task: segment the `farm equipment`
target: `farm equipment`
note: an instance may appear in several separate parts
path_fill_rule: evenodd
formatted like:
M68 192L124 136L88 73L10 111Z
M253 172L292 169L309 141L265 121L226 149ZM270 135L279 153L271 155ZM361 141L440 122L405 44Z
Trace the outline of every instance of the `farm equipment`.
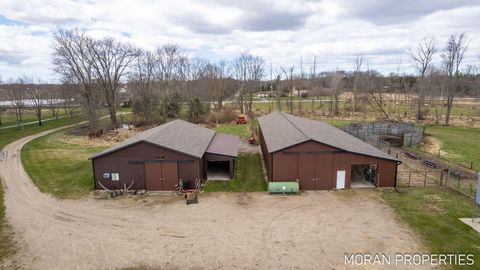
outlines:
M198 202L198 194L200 191L202 185L201 184L199 179L198 178L195 182L195 188L193 189L189 189L189 181L186 179L180 179L179 184L178 186L177 184L177 194L179 195L183 195L186 201L186 205L193 204L197 204Z
M244 114L239 114L236 120L236 124L247 124L248 116Z
M250 144L256 144L256 140L253 134L249 137L248 142Z
M459 179L465 179L469 177L464 173L456 170L455 170L447 168L447 169L442 170L447 173L451 176Z
M431 168L434 168L435 169L439 167L440 166L436 163L430 160L423 160L422 163L427 166Z
M125 194L130 193L135 195L137 191L135 190L130 190L134 183L134 179L128 187L127 186L125 182L122 189L116 190L112 190L107 188L99 181L97 181L98 184L101 188L110 193L110 197L113 198L118 197L116 196L121 196Z
M405 152L404 154L408 157L416 160L418 159L418 156L414 154L409 152Z

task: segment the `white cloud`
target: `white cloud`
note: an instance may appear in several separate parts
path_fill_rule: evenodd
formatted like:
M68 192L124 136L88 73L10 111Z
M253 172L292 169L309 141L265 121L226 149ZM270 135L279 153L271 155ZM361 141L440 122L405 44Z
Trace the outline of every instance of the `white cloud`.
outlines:
M193 0L155 1L144 0L132 1L113 0L81 1L62 0L56 1L25 1L3 0L0 4L0 74L4 79L25 74L51 79L55 78L51 64L51 33L60 28L80 27L86 29L91 35L100 36L109 35L147 49L152 49L167 43L177 43L190 54L212 58L232 58L243 52L258 54L277 65L295 65L298 69L300 57L307 69L315 54L319 62L319 70L336 69L352 69L355 55L364 54L370 68L376 69L386 74L395 70L401 60L403 72L412 72L409 61L405 52L426 34L435 35L442 48L449 34L466 31L470 42L465 62L471 64L477 61L480 50L480 1L424 1L420 4L408 3L399 6L397 1L389 2L379 1L343 1L251 0L239 1L227 0L197 1ZM418 8L405 8L416 4Z

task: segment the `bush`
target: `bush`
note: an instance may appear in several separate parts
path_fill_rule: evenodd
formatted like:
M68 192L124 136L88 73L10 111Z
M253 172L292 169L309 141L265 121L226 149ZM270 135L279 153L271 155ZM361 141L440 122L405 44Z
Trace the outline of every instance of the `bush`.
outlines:
M229 108L225 108L220 112L219 112L220 114L218 118L219 123L230 123L236 120L237 116L237 113L233 110Z

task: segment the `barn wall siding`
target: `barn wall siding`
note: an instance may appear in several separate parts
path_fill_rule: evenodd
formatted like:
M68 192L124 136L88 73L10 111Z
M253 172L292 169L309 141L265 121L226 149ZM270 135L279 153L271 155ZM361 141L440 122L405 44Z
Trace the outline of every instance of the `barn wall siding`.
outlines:
M345 152L339 149L313 141L310 141L281 150L277 152L273 153L273 164L272 177L271 181L290 181L300 179L301 181L300 185L302 189L330 189L336 187L336 174L338 170L346 170L345 183L345 187L350 187L351 179L351 166L358 164L377 164L378 172L380 179L379 187L393 187L395 183L396 162L383 159ZM315 174L316 181L311 180Z
M263 161L264 161L267 178L270 181L272 181L272 163L273 155L268 153L268 151L266 145L261 128L259 126L259 141L261 149Z
M95 181L99 181L106 187L110 189L121 189L125 183L128 187L134 179L133 189L146 189L145 170L144 161L153 161L163 157L166 161L180 161L178 164L178 177L193 181L197 178L201 178L201 167L202 161L186 155L147 143L139 143L134 145L95 159L93 160L94 174ZM120 181L113 181L103 178L103 173L120 173ZM99 185L95 185L97 189L102 189Z

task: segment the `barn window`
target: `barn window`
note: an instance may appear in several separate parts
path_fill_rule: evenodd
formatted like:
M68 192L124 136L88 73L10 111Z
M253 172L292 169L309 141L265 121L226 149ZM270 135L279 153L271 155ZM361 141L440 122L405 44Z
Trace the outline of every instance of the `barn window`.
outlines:
M114 181L119 181L119 173L111 173L111 180Z

